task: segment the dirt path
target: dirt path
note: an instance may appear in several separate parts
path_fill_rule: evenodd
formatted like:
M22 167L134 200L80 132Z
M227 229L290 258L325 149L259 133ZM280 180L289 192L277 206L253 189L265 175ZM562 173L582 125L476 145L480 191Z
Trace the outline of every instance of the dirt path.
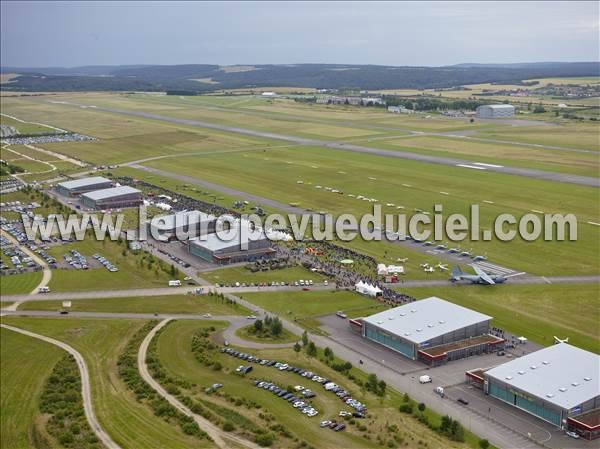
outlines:
M255 449L259 449L260 446L250 441L232 434L227 433L206 419L194 413L176 398L170 394L156 381L153 378L149 372L146 363L146 356L149 344L157 332L172 320L170 317L161 322L149 332L140 346L138 353L138 369L144 381L146 382L173 406L186 415L194 419L198 426L210 436L218 447L225 449L230 447L226 440L230 440L244 447Z
M90 383L89 376L89 372L85 361L82 355L72 347L58 340L8 325L2 324L1 327L27 336L41 340L59 347L72 355L76 361L80 372L82 387L82 395L85 415L91 428L105 447L109 449L121 449L119 445L112 440L112 439L101 426L95 415L92 404Z

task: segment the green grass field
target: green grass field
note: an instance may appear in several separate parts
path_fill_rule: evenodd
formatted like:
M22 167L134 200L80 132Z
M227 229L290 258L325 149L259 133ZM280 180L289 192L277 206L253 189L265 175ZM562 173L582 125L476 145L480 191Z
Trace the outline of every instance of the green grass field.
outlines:
M200 273L202 278L208 280L209 282L222 284L227 283L243 282L248 283L261 283L265 282L269 283L274 281L281 282L292 282L311 279L314 282L321 282L326 279L322 274L311 272L299 266L292 267L274 270L262 271L254 273L244 267L239 267L223 268L208 272Z
M385 307L377 301L353 292L332 290L334 291L310 291L290 292L244 293L243 298L287 320L294 321L303 326L312 329L318 328L319 322L314 318L335 313L340 310L350 314L355 310L361 315L376 313Z
M254 331L254 325L250 323L250 325L240 328L234 333L245 340L262 343L291 343L299 341L301 337L296 335L285 329L283 329L281 334L277 337L270 335L260 336L262 335L256 335Z
M81 241L53 247L47 251L58 260L62 260L64 255L72 248L89 258L96 253L101 254L120 270L113 273L103 267L93 268L87 270L61 269L53 270L52 278L49 285L50 289L58 292L67 291L107 290L135 288L156 286L165 288L171 278L170 274L158 268L158 262L153 263L152 268L148 270L148 263L143 261L141 255L130 252L123 254L124 246L109 240L98 241L89 237Z
M30 272L32 273L27 273L12 275L0 276L0 291L2 295L7 295L26 294L31 292L38 285L42 278L42 272Z
M62 350L52 345L17 333L10 330L0 329L1 343L0 347L2 366L0 373L0 407L2 411L0 415L0 446L4 449L24 449L46 447L49 442L44 439L43 419L37 404L45 381L52 371L54 366L64 354Z
M420 299L431 296L437 296L487 314L494 317L493 324L514 334L525 336L529 339L543 345L552 345L554 336L561 338L569 337L569 343L600 354L600 310L598 306L600 286L592 284L566 284L519 286L507 284L495 286L473 286L469 285L438 288L403 288L401 291Z
M19 134L44 134L58 132L54 129L40 124L35 123L23 122L16 120L3 114L4 115L0 115L0 124L10 126L16 129ZM22 120L20 117L16 117ZM3 100L4 103L4 97Z
M199 314L210 313L214 315L246 315L250 313L247 309L239 305L231 305L215 297L207 295L198 296L192 295L175 295L171 296L157 296L122 298L101 298L72 300L71 311L133 313L180 313ZM28 301L19 306L21 310L38 310L57 311L62 309L62 301Z
M99 320L3 317L3 322L67 342L80 352L86 360L90 371L93 403L96 414L104 428L120 446L130 449L155 449L159 447L173 449L187 449L200 447L198 441L183 434L177 426L172 426L153 414L149 408L137 402L134 395L125 385L118 376L116 363L119 355L128 341L144 323L144 321L112 320ZM17 362L21 365L27 361L24 354L18 354Z
M234 370L240 364L238 359L217 352L215 356L222 366L222 371L217 372L198 363L191 349L191 339L195 332L209 324L187 321L179 321L170 324L158 337L157 348L158 357L167 373L197 385L192 391L196 399L213 401L224 407L233 407L230 403L214 395L208 396L201 392L202 388L218 381L224 385L220 392L254 401L261 405L261 410L251 410L241 406L235 407L234 411L246 418L264 425L258 414L268 412L281 424L300 440L320 449L377 447L374 440L376 434L387 435L384 422L397 424L406 441L403 447L411 448L424 447L437 448L465 447L445 440L398 412L395 403L397 396L393 395L380 401L374 395L360 390L346 378L316 359L294 353L291 349L275 350L260 350L260 356L271 359L284 360L297 366L317 372L350 390L355 398L367 403L370 415L363 423L371 430L365 433L371 435L370 440L364 439L353 425L343 432L337 433L319 428L318 421L336 416L340 409L340 401L334 396L326 393L320 388L314 390L317 394L313 401L320 413L318 417L310 418L301 415L286 402L269 393L251 386L250 378L267 378L283 386L292 385L306 385L306 380L295 374L278 371L268 367L256 365L250 376L243 377L235 374ZM290 442L280 437L273 447L290 447ZM354 370L353 374L362 377L360 373Z

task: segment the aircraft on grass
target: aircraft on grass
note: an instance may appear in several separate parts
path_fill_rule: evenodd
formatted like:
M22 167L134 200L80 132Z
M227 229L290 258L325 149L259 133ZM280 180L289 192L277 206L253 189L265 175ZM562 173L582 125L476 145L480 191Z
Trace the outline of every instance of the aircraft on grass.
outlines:
M556 336L554 336L554 344L568 343L569 339L569 337L565 338L566 339L561 339Z

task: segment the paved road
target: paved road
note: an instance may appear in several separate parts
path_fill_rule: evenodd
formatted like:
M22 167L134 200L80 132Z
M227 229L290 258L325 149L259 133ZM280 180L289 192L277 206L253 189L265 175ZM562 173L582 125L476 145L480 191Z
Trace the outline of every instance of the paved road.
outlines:
M59 347L72 355L75 359L80 372L82 387L82 395L85 415L90 426L98 438L107 449L120 449L120 446L112 440L112 439L101 426L96 417L93 409L89 376L89 372L85 361L82 355L72 347L58 340L8 325L1 324L1 327L31 337L41 340Z
M439 164L451 166L466 165L471 167L474 161L400 151L385 150L342 142L303 138L296 136L254 130L202 121L179 118L145 112L103 107L96 107L92 110L124 115L142 117L148 119L196 127L211 129L256 137L289 142L299 145L318 146L345 151L363 153L379 156L412 160L420 162ZM514 167L498 166L485 166L476 171L489 171L538 179L559 182L595 187L600 187L600 179L596 178L555 172L548 172L540 170ZM75 104L71 105L80 106Z
M225 432L208 420L201 416L194 413L174 396L168 393L151 375L146 364L146 357L149 344L159 330L171 321L171 318L166 318L158 324L149 332L140 345L138 353L138 369L142 378L146 382L173 406L186 415L194 419L198 426L211 437L218 447L225 449L231 447L227 440L232 441L244 447L255 449L260 449L259 445L244 438Z

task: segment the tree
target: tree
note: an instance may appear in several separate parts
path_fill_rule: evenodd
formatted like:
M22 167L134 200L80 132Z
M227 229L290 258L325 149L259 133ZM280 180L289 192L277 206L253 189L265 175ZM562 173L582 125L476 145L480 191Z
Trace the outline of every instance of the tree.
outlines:
M304 331L302 335L302 342L303 346L307 346L309 342L308 335L306 331Z
M276 317L272 320L270 328L271 334L275 337L277 337L282 334L283 328L281 321L278 317Z
M488 449L490 444L488 440L486 439L480 439L479 441L479 445L481 449Z
M385 381L381 380L380 380L378 384L379 393L382 397L385 393L387 385Z
M325 357L329 359L333 359L334 355L332 350L328 347L326 347L324 351L324 353Z
M171 263L170 272L172 277L175 277L176 273L176 269L174 265L172 264ZM151 264L151 261L148 263Z
M261 319L255 321L253 326L254 328L255 333L259 333L261 332L263 328L263 323Z
M317 349L314 343L315 342L310 341L307 347L307 355L308 355L312 357L316 355L317 353Z
M301 345L297 342L295 343L293 348L296 353L299 353L301 350Z
M422 412L425 411L426 407L426 405L422 402L418 404L418 410Z

